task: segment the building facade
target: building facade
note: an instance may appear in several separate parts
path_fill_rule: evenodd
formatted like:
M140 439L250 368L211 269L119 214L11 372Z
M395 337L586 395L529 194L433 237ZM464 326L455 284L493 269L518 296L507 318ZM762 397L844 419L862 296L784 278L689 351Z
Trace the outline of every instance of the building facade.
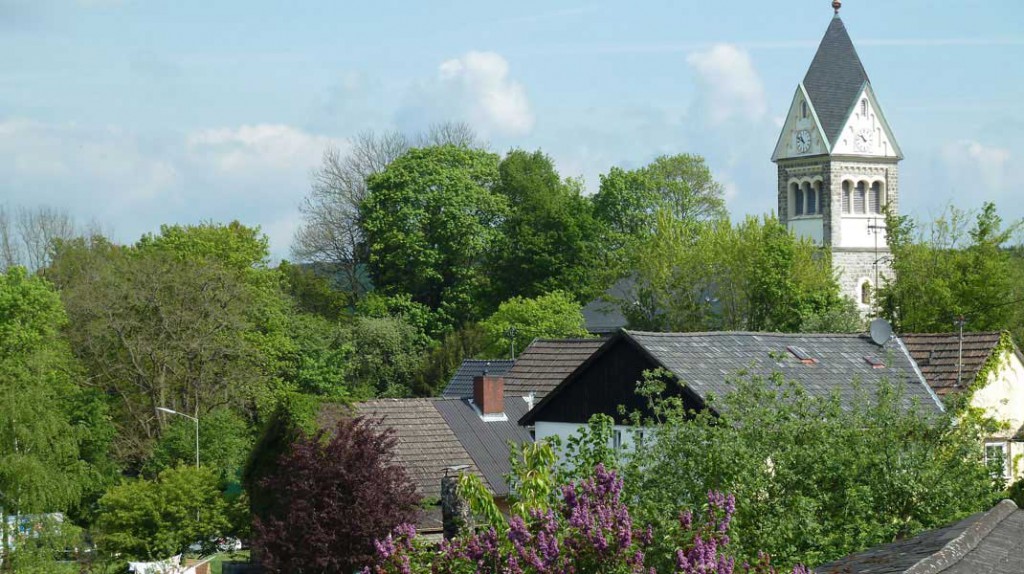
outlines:
M884 214L886 207L898 213L899 199L899 162L903 156L879 103L871 83L842 20L835 2L836 11L804 79L797 87L772 159L778 165L778 216L797 236L810 239L830 252L843 295L852 297L865 313L870 309L873 288L891 273Z

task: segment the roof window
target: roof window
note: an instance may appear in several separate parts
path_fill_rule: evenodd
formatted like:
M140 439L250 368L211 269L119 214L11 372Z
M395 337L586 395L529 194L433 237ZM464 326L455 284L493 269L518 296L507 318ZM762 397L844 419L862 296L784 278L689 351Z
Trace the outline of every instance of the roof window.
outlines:
M788 346L787 350L802 363L808 365L816 364L818 360L812 356L806 349L796 346Z
M876 357L869 356L865 356L864 359L872 368L876 369L880 369L885 368L886 365L884 361Z

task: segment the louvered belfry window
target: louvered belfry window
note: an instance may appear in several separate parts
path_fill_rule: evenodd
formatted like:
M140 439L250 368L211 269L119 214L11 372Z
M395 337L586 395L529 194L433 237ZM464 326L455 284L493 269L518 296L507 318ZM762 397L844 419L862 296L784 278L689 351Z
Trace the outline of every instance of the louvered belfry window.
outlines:
M871 213L881 213L882 203L882 198L881 183L879 182L872 183L870 199L870 209Z
M798 216L803 215L804 211L804 193L799 184L794 184L795 192L794 202L795 204L795 215Z
M854 195L854 203L853 207L854 213L861 214L865 213L866 193L866 183L862 181L857 183L856 191Z
M804 186L805 192L807 196L807 208L806 213L809 215L814 215L817 211L816 190L811 189L810 184L805 183Z

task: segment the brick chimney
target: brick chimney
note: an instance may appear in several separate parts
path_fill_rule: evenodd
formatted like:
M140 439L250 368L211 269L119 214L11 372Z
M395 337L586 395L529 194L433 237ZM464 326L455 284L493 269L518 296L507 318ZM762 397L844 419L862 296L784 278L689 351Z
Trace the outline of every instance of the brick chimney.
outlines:
M481 415L494 415L503 414L504 410L503 405L503 395L504 381L503 377L495 377L486 375L474 376L473 383L473 402L480 411Z

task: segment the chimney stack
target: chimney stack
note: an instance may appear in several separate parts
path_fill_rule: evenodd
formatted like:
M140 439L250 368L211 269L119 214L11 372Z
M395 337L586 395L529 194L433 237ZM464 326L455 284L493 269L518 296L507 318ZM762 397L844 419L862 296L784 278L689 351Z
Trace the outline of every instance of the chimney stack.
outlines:
M503 399L504 381L502 377L494 377L484 374L473 378L473 402L479 410L482 416L504 414Z

